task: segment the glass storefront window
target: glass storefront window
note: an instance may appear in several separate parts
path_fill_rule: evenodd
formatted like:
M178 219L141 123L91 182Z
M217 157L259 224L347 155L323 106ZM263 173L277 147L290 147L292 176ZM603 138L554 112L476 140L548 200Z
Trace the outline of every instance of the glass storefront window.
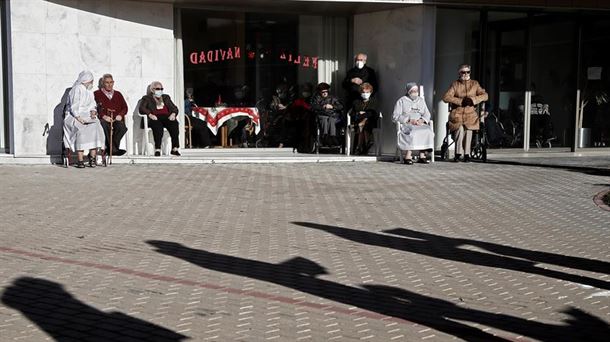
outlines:
M606 18L595 18L590 18L584 22L581 36L582 42L580 74L581 106L584 105L581 129L581 135L582 147L610 147L610 53L602 47L610 45L610 21Z
M286 125L277 121L271 109L274 96L281 98L284 105L289 104L308 93L320 82L330 83L333 91L339 92L346 64L348 34L346 18L300 15L296 14L229 12L183 9L181 15L184 58L184 79L185 89L193 89L195 103L201 107L257 108L260 118L260 133L247 136L240 131L251 124L243 122L243 118L234 118L225 123L225 131L220 130L217 134L210 133L212 145L229 145L267 147L288 146L286 136L294 133L286 131ZM226 142L222 140L221 134L227 134ZM269 138L261 143L261 136Z

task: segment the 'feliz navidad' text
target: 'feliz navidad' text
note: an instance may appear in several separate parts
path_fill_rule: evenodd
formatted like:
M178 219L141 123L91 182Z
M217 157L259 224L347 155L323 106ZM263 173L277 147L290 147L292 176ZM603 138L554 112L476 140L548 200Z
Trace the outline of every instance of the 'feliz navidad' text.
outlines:
M204 64L237 59L241 59L241 49L237 46L228 48L203 51L196 51L191 53L189 57L191 64ZM304 55L281 52L277 58L290 64L300 65L305 68L310 68L317 69L318 65L318 57L313 57ZM252 51L248 51L247 54L248 59L256 59L256 54Z

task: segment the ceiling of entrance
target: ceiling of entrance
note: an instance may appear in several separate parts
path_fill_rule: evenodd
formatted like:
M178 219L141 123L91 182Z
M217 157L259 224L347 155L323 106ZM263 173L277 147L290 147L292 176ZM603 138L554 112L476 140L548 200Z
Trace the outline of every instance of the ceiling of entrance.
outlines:
M211 7L225 9L242 9L246 7L260 11L271 12L275 11L307 13L346 14L362 13L385 10L417 4L446 5L456 6L475 7L485 6L515 8L513 7L526 8L585 9L593 10L610 9L610 0L531 0L526 1L520 0L367 0L352 1L346 0L147 0L145 1L172 3L185 6L202 7Z
M307 13L332 14L352 14L363 13L386 10L402 7L406 5L421 4L422 0L386 1L349 1L337 0L333 1L311 0L306 1L302 0L148 0L146 1L173 3L178 5L199 8L230 9L245 9L264 12L284 12Z

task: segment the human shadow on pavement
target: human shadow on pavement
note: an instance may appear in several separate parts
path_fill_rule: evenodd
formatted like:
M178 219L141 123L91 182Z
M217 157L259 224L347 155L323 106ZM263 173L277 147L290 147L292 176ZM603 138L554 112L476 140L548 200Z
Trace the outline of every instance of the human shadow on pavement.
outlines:
M206 269L255 279L279 285L347 305L426 326L439 331L470 341L508 341L503 337L495 336L476 327L456 321L459 320L483 325L545 341L572 341L585 338L589 341L601 341L600 336L606 336L610 331L607 324L601 320L582 311L572 308L563 312L570 317L563 325L548 324L497 313L493 313L464 307L445 300L430 297L395 287L372 285L350 286L319 278L319 276L327 273L325 267L305 258L297 257L278 264L253 260L195 249L174 242L151 240L146 242L155 247L157 252L181 259Z
M456 239L399 228L382 231L386 233L399 234L409 238L402 238L376 233L335 226L304 222L293 222L294 224L327 232L348 240L364 244L394 249L442 259L477 265L529 273L596 287L602 289L610 290L610 283L599 279L544 268L536 264L541 263L553 264L578 269L603 273L607 273L610 269L610 263L582 258L557 255L550 253L531 251L472 240ZM476 245L499 254L488 253L461 248L462 245Z
M606 168L602 166L598 167L584 166L566 165L546 164L542 162L539 163L520 161L491 160L488 159L487 164L509 165L516 166L537 167L555 169L567 170L567 171L583 173L588 175L597 176L610 176L610 165Z
M151 323L117 312L104 312L80 301L64 289L61 284L47 280L29 277L22 277L15 280L2 294L1 300L3 304L19 311L43 330L56 341L94 341L105 342L110 341L125 342L148 341L182 341L187 339L188 337Z

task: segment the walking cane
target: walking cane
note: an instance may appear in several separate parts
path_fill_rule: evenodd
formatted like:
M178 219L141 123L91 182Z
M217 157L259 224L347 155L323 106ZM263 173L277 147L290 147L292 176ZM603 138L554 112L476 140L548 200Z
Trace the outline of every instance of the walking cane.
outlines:
M112 161L113 143L113 128L114 116L115 110L109 109L107 109L107 114L108 112L111 118L110 124L109 151L109 159L108 163L111 165L112 165Z

